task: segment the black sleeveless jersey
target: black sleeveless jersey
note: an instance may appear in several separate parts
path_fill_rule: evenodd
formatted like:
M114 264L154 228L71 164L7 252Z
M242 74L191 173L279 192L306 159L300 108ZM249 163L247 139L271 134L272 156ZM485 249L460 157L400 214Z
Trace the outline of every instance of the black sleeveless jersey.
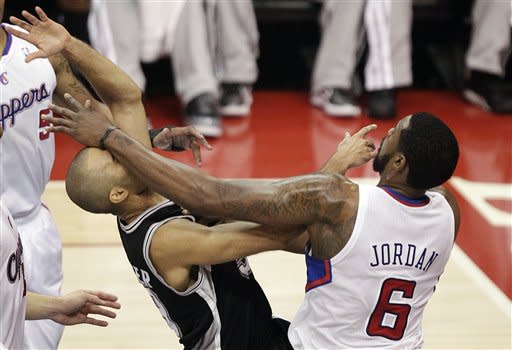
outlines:
M149 248L154 233L162 224L174 219L181 218L194 219L191 215L182 215L182 209L169 200L147 210L130 224L125 226L118 218L118 227L123 245L128 258L139 281L148 291L155 304L168 324L177 334L185 349L264 350L272 348L270 343L275 336L276 327L272 319L271 308L265 295L252 273L246 258L222 264L207 266L198 266L198 279L184 292L177 291L167 284L154 267L149 258Z

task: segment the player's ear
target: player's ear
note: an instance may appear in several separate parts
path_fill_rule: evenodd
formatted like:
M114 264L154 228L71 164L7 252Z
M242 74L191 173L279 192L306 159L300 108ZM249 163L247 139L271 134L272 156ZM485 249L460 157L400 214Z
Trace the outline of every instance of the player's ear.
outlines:
M128 190L122 187L116 186L111 189L111 190L109 194L109 198L110 202L114 204L118 204L122 202L127 198L129 194Z
M400 152L397 152L393 157L391 161L393 166L393 168L397 173L401 173L402 172L407 168L408 164L407 160L404 154Z

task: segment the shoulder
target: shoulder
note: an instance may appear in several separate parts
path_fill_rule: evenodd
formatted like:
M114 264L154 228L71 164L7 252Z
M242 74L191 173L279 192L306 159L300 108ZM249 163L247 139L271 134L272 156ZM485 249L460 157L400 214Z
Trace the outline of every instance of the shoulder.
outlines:
M455 196L452 191L451 191L447 188L444 186L437 186L439 187L432 188L430 191L439 193L440 194L444 197L450 206L453 212L455 223L455 235L457 235L460 223L460 209L457 201Z

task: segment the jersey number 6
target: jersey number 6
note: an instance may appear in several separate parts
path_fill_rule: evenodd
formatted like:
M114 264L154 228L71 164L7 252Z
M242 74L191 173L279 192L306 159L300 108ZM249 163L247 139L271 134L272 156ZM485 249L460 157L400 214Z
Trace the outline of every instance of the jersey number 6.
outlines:
M408 316L411 310L410 304L399 304L389 302L393 292L402 292L402 298L412 299L416 283L417 282L392 278L384 281L382 285L378 301L369 319L366 331L369 336L381 336L391 340L399 340L403 337L408 320ZM383 325L386 314L395 316L393 325ZM393 323L392 319L389 323Z

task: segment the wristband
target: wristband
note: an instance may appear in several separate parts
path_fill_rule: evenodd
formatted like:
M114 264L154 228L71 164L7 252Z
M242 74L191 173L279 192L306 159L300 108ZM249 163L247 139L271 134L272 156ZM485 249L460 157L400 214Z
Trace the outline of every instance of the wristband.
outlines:
M108 137L114 130L119 129L119 127L113 126L109 126L104 133L99 142L99 148L104 149L105 149L105 142Z

